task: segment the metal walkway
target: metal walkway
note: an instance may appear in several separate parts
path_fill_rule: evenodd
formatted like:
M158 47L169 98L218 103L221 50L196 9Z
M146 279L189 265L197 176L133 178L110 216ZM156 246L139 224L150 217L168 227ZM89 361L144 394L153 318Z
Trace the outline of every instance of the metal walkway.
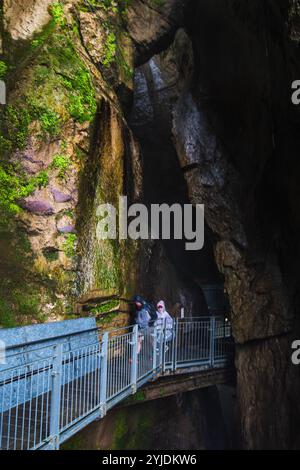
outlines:
M230 342L230 326L220 317L200 317L175 321L171 340L167 342L165 324L151 329L141 337L136 326L108 332L101 332L95 327L66 334L9 345L6 352L6 363L0 365L0 449L15 450L38 449L58 449L60 444L93 421L104 417L108 410L125 398L135 393L144 384L164 375L171 375L183 371L211 370L226 367ZM14 329L1 331L3 337L14 337Z

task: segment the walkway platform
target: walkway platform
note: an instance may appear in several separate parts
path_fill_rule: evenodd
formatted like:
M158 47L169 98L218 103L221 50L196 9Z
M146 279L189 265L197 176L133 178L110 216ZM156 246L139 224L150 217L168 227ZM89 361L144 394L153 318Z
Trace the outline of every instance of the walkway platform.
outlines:
M129 397L142 392L147 400L161 398L163 388L165 396L214 384L224 383L231 355L231 339L230 326L220 317L201 317L175 321L171 342L166 342L165 325L150 329L141 337L136 326L108 332L98 330L94 319L82 319L14 329L0 330L0 341L6 341L6 364L0 364L0 448L16 450L37 449L58 449L61 444L94 420L103 418L109 410Z

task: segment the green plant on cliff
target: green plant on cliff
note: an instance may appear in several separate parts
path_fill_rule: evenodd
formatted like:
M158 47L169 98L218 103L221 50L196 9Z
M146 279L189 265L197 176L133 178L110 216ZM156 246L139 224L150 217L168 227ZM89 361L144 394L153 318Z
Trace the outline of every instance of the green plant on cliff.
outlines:
M47 95L43 98L43 89L38 88L38 94L42 99L46 100L56 107L57 111L61 116L62 120L66 120L70 117L82 123L86 121L90 121L94 118L97 108L94 89L89 71L85 67L72 43L71 39L67 35L55 33L45 46L43 57L43 62L48 63L47 88ZM54 90L56 91L53 97L50 93ZM36 80L40 79L37 75Z
M36 188L48 185L48 172L44 170L34 176L29 176L22 168L24 149L27 153L34 151L45 143L59 142L66 125L93 121L97 108L96 96L90 72L81 55L81 45L76 23L68 25L64 14L62 1L51 4L50 11L52 18L46 26L29 41L13 41L8 34L5 38L5 51L8 51L0 63L0 78L8 74L14 90L8 94L8 106L0 108L0 244L1 257L0 276L0 326L14 326L19 323L25 324L34 320L42 321L39 305L41 298L43 303L52 302L52 294L57 288L57 278L63 272L60 268L52 279L48 273L40 273L36 268L35 259L30 248L27 254L19 236L23 228L15 215L22 210L19 204L20 200L30 195ZM65 249L67 256L73 256L76 251L76 235L70 234L65 241ZM66 169L65 160L56 161L61 172ZM67 282L64 278L61 283L61 291L65 293ZM24 244L29 242L27 235L24 231ZM7 277L11 281L2 288ZM14 291L16 285L20 286L18 293Z
M35 188L46 186L48 183L48 174L44 170L34 176L30 177L23 173L19 173L15 166L11 164L2 165L0 167L0 211L1 217L0 226L7 224L8 220L7 219L10 215L14 215L20 212L20 207L18 204L19 200L27 197L34 192Z
M4 328L11 328L16 326L16 319L13 313L11 306L6 299L4 299L0 298L0 325Z
M58 250L52 249L45 249L43 252L43 254L47 261L49 261L51 263L57 261L59 258L59 254Z
M70 166L70 159L67 155L61 154L56 154L54 157L52 162L50 166L51 169L57 169L59 170L58 175L59 178L63 179L66 175L67 170Z
M118 314L117 311L116 313L112 313L98 317L97 320L97 325L100 327L104 330L111 327L113 321L117 318Z
M124 406L125 405L129 405L135 403L140 403L146 400L146 394L144 390L138 390L135 394L130 396L123 401Z
M34 294L29 294L26 296L24 296L24 293L20 291L16 291L18 292L14 292L14 300L16 304L17 308L19 314L25 316L37 316L39 312L39 308L40 302L39 296L38 296Z
M21 150L25 148L29 137L29 127L32 122L37 121L40 123L40 129L43 137L58 135L60 128L60 118L56 112L40 104L38 104L33 100L29 96L22 100L18 100L14 105L8 105L0 111L0 152L7 157L14 151L18 149Z
M45 187L47 186L49 182L49 178L48 173L46 170L41 170L35 177L31 177L31 179L30 180L33 185L33 190L37 188L37 187L40 188Z
M1 60L0 61L0 79L3 79L5 76L7 72L8 68L5 62Z
M92 120L95 115L97 107L95 97L94 90L92 86L91 81L90 75L88 71L82 67L79 67L76 74L72 77L64 78L63 82L65 86L69 91L69 104L68 108L71 116L76 120L81 123Z
M112 31L110 31L105 42L104 47L104 56L102 60L104 67L108 68L114 64L117 64L119 68L123 74L125 80L130 80L133 76L133 70L130 66L127 61L122 47L116 33ZM127 34L123 33L123 37L125 38Z
M95 262L95 271L96 279L98 279L100 284L99 287L106 289L113 289L117 291L119 290L120 276L120 272L119 253L115 251L113 246L110 240L102 240L100 244L98 245L97 250Z
M126 0L84 0L84 5L87 5L94 8L99 8L109 12L115 13L119 12L118 11L119 6L123 7L123 4L127 3Z
M96 314L100 314L110 312L110 310L116 309L119 305L119 300L117 299L113 300L111 300L103 303L91 309L91 313Z
M64 241L63 248L65 253L67 257L71 258L71 257L75 256L76 252L77 236L76 234L68 234L65 238L65 243Z
M102 61L102 62L105 67L108 67L115 61L116 57L117 44L116 37L115 33L111 31L112 32L109 32L106 40L104 46L104 57Z
M126 29L124 21L131 0L84 0L83 7L85 11L92 11L99 19L106 34L106 38L103 49L103 53L102 64L105 68L109 68L114 65L117 65L125 80L130 80L133 75L133 71L127 61L126 54L121 40L126 38ZM106 18L103 20L103 15L100 17L97 12L99 9L106 13Z
M13 289L5 293L8 298L3 298L0 293L0 327L9 328L22 324L22 325L31 324L33 320L40 322L44 322L46 320L45 316L41 313L40 304L40 294L34 291L32 286L27 286L25 291L20 284L17 289Z
M45 109L40 109L37 115L37 117L40 123L41 127L41 129L44 135L55 136L59 135L60 127L60 118L56 112L50 109L44 108Z
M40 133L42 138L56 137L60 134L62 126L70 117L81 123L92 120L95 115L97 108L95 93L90 74L81 59L75 47L74 33L66 23L64 19L63 5L58 2L51 6L50 11L53 20L37 35L30 45L35 47L39 46L39 50L35 53L29 49L28 54L31 58L30 67L25 75L27 83L26 92L18 100L1 110L0 151L4 149L7 154L16 149L23 149L27 142L30 124L35 121L39 123L39 128L34 132ZM18 64L11 64L13 70ZM1 69L6 70L4 64Z
M42 140L56 138L60 135L64 123L71 119L81 123L92 120L95 115L97 108L95 93L90 74L81 59L72 40L72 34L78 34L71 31L66 23L62 3L57 1L50 8L52 19L42 32L37 34L29 46L25 45L23 55L27 55L30 60L30 67L28 61L22 61L23 68L15 62L8 65L14 70L19 69L18 74L26 80L26 85L12 102L0 110L0 207L2 215L2 220L13 214L19 212L18 200L27 196L33 192L36 187L46 185L49 179L45 171L34 177L30 178L25 176L16 165L9 163L11 155L17 150L24 150L28 143L29 136L34 134ZM63 177L67 168L67 159L58 157L54 163L60 171L59 176ZM0 62L0 73L6 73L7 66L4 62Z
M22 149L25 147L29 133L29 125L31 121L31 116L29 111L26 106L22 106L21 101L16 105L8 105L1 110L0 133L0 148L3 157L3 153L9 153L14 150L18 149Z
M116 415L116 421L114 431L114 439L112 447L112 450L122 449L123 450L125 449L125 445L124 440L127 433L127 426L128 426L126 413L125 410L119 410Z
M63 4L60 2L56 2L52 4L51 4L49 8L49 11L55 23L61 26L64 26L65 24L65 20Z

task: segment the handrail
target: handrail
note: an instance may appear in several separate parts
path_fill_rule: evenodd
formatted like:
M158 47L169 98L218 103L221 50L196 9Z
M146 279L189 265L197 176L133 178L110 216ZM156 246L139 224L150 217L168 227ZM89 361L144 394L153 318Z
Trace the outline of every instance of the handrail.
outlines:
M68 342L58 342L65 337L71 339L78 336L79 332L57 336L58 341L49 345L45 344L49 339L29 343L41 343L41 347L33 350L23 350L24 360L21 364L22 353L8 356L9 367L0 371L0 448L13 449L57 449L59 445L93 420L104 417L108 410L128 396L135 393L144 384L165 374L171 374L181 369L185 371L191 368L199 370L226 366L228 354L226 349L230 331L226 327L230 325L224 322L225 328L218 328L220 317L200 317L185 319L175 319L172 330L166 327L166 321L161 328L156 326L140 333L137 326L130 326L97 334L94 342L80 345L72 350L64 350L64 346ZM128 331L122 334L111 336L111 332ZM83 331L101 332L98 328ZM33 361L28 361L31 353L35 356Z
M50 341L67 337L83 335L85 333L94 332L99 330L98 326L95 328L87 329L76 332L68 333L66 333L62 335L56 335L52 337L44 338L36 340L29 341L24 343L20 343L12 345L7 346L5 350L10 350L23 347L27 347L36 344L42 344Z
M6 351L31 346L37 344L43 344L55 340L63 338L73 337L82 335L86 333L99 332L104 333L106 330L110 333L121 331L135 327L133 325L129 325L127 326L121 327L113 329L109 329L102 331L100 327L93 328L81 330L77 332L67 333L62 334L36 340L29 341L24 343L19 343L12 345L6 346ZM209 316L200 316L198 317L188 317L180 318L181 321L189 321L193 322L196 320L200 319L204 321L213 317ZM214 316L214 318L219 319L225 322L224 317L220 316ZM19 353L22 354L22 352Z

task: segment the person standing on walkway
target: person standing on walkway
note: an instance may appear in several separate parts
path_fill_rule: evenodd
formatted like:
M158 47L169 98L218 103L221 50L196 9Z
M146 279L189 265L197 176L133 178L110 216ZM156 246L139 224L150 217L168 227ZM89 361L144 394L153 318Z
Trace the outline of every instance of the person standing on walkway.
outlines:
M159 341L162 341L163 337L163 333L164 325L166 329L165 334L165 338L166 342L168 342L172 340L173 334L173 320L171 316L166 310L165 306L165 302L161 299L157 304L157 317L156 324L155 324L157 328Z
M135 314L134 321L137 326L138 324L138 347L137 351L139 355L141 350L142 342L143 341L151 323L151 318L150 309L149 305L144 298L139 295L136 295L133 300L135 305Z

